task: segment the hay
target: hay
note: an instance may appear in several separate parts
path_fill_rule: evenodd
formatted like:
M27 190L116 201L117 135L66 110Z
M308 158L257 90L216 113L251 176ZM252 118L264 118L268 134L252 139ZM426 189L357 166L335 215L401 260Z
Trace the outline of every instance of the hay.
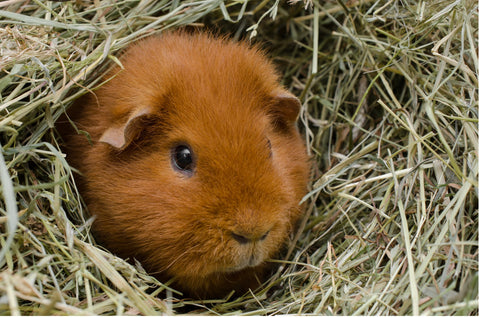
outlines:
M478 2L471 0L441 1L380 0L324 1L164 1L142 0L48 1L8 0L0 3L0 141L2 148L0 159L1 195L0 314L52 315L188 313L195 314L219 314L424 315L478 315ZM77 192L71 170L60 149L54 122L74 99L95 86L109 63L115 63L115 54L140 37L186 25L214 27L225 33L262 42L283 72L285 84L304 101L300 125L316 165L310 194L305 198L307 211L302 230L278 263L278 272L258 291L237 299L186 301L176 292L148 275L138 266L133 266L101 249L90 237L88 215Z

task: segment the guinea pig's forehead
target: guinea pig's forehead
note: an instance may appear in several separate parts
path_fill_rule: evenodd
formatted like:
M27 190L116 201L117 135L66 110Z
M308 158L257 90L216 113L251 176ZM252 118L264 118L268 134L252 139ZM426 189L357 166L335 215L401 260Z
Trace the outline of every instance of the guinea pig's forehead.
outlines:
M193 123L197 126L213 126L219 129L223 128L227 130L234 126L247 124L253 122L259 124L266 115L263 105L263 102L251 97L240 96L237 98L233 97L227 98L218 93L217 98L210 96L203 96L202 92L197 93L191 92L189 98L182 96L171 100L170 110L173 120L180 122L184 122Z
M250 110L247 114L239 112L233 112L227 109L220 111L208 108L201 110L195 108L188 112L176 113L172 118L172 126L177 128L172 132L172 138L181 141L192 143L192 147L196 145L215 151L215 148L234 151L239 145L248 144L253 145L261 143L267 139L266 134L267 118L260 113L255 113Z

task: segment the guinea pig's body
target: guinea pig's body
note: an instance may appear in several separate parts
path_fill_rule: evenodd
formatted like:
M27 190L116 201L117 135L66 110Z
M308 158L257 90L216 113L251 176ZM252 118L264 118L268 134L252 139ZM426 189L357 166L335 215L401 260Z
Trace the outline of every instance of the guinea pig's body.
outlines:
M80 191L95 218L93 230L100 243L121 257L138 259L149 272L163 279L175 278L175 287L195 297L222 296L232 290L240 292L256 287L264 272L266 260L274 256L286 241L301 213L299 202L306 192L309 168L305 147L295 125L300 107L298 100L283 89L271 63L258 50L243 43L238 43L204 34L191 35L177 32L143 40L132 46L121 58L123 69L116 67L109 74L110 80L92 94L80 99L68 114L78 127L91 135L92 144L84 135L71 133L65 135L67 158L81 172Z

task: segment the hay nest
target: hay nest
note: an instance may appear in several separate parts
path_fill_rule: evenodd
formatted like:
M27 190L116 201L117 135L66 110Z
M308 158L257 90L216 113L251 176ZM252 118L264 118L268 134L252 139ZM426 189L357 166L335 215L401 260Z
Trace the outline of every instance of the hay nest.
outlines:
M439 1L388 0L258 1L222 1L86 0L66 1L7 0L0 3L0 174L1 178L0 227L0 314L169 314L183 312L194 314L242 314L409 315L413 314L478 315L478 2L473 0ZM283 73L285 85L303 100L300 126L315 164L311 190L306 198L307 212L300 232L279 260L278 272L261 288L238 299L189 301L145 273L140 266L131 265L96 246L90 234L90 220L77 191L71 169L59 147L60 139L54 122L77 97L99 84L98 80L119 51L138 38L186 25L220 30L233 36L263 43Z

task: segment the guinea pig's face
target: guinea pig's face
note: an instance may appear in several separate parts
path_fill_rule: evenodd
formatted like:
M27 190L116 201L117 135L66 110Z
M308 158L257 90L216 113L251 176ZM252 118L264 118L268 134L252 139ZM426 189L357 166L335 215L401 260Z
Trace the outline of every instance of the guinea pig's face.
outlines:
M165 271L175 276L208 275L216 273L233 272L260 265L277 252L287 238L299 209L299 197L295 195L295 186L288 177L289 168L287 159L296 148L289 145L296 140L295 129L292 125L292 135L276 132L272 120L260 105L273 102L254 97L240 101L227 99L217 95L212 96L204 92L198 92L194 95L184 94L169 98L165 107L170 109L149 122L151 135L141 135L138 147L130 151L143 154L140 158L135 154L137 167L135 171L143 171L145 176L141 182L148 185L149 192L143 195L142 199L145 210L140 213L152 221L152 229L148 231L150 247L160 247L158 257L150 256L152 270ZM127 183L136 181L126 177Z

